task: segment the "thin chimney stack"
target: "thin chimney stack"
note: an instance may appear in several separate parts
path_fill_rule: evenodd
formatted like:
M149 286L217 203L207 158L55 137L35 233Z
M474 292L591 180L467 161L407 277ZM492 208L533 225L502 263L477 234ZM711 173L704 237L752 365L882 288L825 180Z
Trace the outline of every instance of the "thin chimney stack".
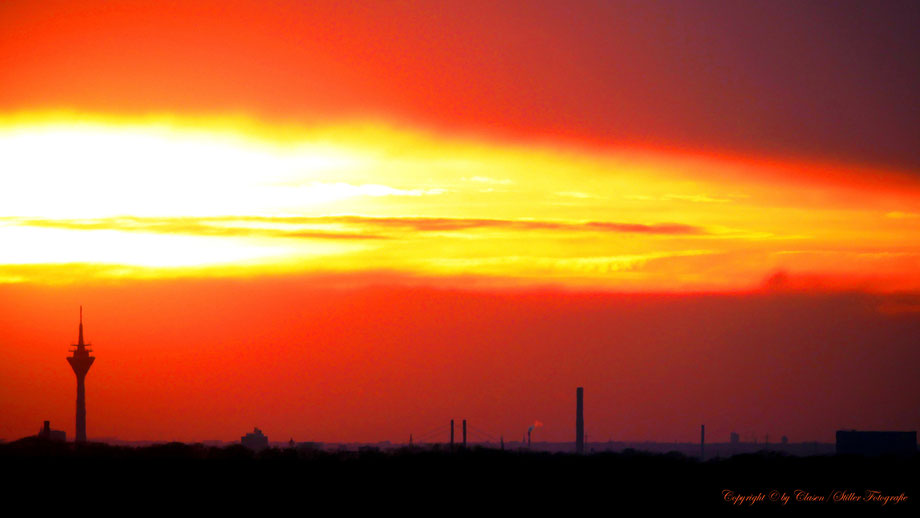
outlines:
M585 448L584 441L584 427L583 404L583 399L584 391L583 387L578 387L576 394L576 441L575 445L576 453L580 455L584 453Z
M701 425L701 429L700 450L700 460L704 460L705 435L705 425Z

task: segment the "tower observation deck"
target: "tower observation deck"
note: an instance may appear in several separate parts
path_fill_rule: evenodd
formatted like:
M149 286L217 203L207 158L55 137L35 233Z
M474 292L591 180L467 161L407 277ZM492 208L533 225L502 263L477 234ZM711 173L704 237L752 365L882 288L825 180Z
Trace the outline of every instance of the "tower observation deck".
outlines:
M84 343L82 317L82 305L80 311L79 335L77 344L72 345L71 356L66 358L70 364L77 378L76 423L75 442L86 442L86 418L85 395L85 378L96 357L91 356L92 350L90 349L91 345Z

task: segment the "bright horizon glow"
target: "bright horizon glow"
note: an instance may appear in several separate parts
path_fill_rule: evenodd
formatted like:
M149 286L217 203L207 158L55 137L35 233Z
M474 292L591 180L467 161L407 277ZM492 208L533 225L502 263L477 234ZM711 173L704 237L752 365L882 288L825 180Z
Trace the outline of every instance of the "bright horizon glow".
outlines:
M828 277L832 287L865 287L885 291L920 287L918 275L920 222L914 216L920 203L920 187L885 171L869 184L849 170L823 165L622 149L603 152L560 146L532 146L442 135L368 121L309 127L273 125L244 118L131 118L69 113L37 113L12 115L0 121L0 237L6 245L0 252L0 282L68 282L61 274L43 275L41 265L94 264L97 276L181 276L184 268L196 275L389 271L418 276L479 276L516 284L549 283L563 286L646 291L742 290L756 287L775 272Z

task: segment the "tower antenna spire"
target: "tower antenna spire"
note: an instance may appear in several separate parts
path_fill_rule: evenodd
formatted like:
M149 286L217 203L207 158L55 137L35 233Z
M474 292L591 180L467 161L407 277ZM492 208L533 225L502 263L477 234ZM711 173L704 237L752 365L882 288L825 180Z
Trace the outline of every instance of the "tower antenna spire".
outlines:
M86 442L86 416L85 393L85 377L94 361L95 357L91 355L91 351L84 342L82 316L82 306L80 306L79 337L71 356L67 357L67 360L70 364L76 376L77 380L76 419L76 425L75 442Z

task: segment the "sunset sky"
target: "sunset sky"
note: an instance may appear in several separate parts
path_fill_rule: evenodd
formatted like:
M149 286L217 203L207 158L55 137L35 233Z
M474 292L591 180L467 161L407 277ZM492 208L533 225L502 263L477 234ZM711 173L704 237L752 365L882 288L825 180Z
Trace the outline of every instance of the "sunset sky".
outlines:
M701 422L716 442L730 435L831 441L837 428L916 430L920 425L920 93L920 6L907 2L418 2L194 1L13 1L0 3L0 354L0 438L11 440L36 432L46 418L73 437L75 381L64 358L75 337L80 304L97 359L87 378L88 436L137 440L234 440L257 425L273 440L402 441L457 418L510 441L540 419L536 440L574 440L574 387L585 386L588 440L697 440Z

